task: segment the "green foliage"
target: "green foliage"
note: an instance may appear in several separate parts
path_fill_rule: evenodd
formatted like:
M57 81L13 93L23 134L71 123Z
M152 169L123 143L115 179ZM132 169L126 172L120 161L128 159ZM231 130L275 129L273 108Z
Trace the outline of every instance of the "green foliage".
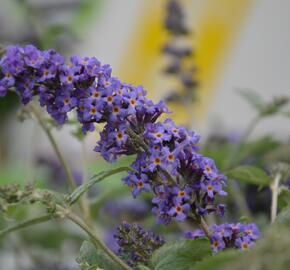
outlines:
M94 185L99 182L105 179L110 176L121 172L133 170L131 168L127 167L121 167L116 169L115 169L104 172L101 172L96 175L93 176L89 181L82 185L77 188L72 194L68 196L66 200L70 205L76 202L79 198L80 197Z
M280 209L284 208L285 207L290 206L290 191L288 187L284 186L283 185L280 189L278 199L278 205Z
M227 263L223 264L219 267L213 268L216 270L273 270L288 270L290 267L290 258L288 252L290 249L290 208L287 208L278 216L275 223L261 238L257 243L253 250L249 252L244 252L239 256L232 260ZM209 270L212 268L207 268Z
M228 178L238 180L242 182L259 186L268 186L270 183L270 177L262 170L256 167L252 166L239 166L225 173L225 174Z
M146 266L142 265L138 265L137 268L137 270L152 270Z
M276 147L267 153L264 157L264 162L266 165L270 165L274 164L278 162L284 162L289 164L290 162L290 154L289 156L290 150L290 145L288 144L281 144L280 146Z
M72 32L79 36L79 35L83 35L85 29L89 29L88 27L91 21L96 19L99 15L103 5L104 1L102 0L85 0L81 1L80 6L74 15L73 19L70 23L70 28Z
M243 98L256 110L260 111L263 107L264 104L263 103L262 97L252 90L246 89L245 90L239 89L238 92L242 98Z
M72 33L67 25L56 24L43 30L43 32L41 36L40 42L43 49L48 49L54 47L57 42L57 39L64 33L72 36Z
M270 136L265 136L263 137L258 139L247 143L243 145L243 146L238 154L237 161L240 162L244 160L248 157L256 159L255 160L255 164L257 164L261 165L265 164L265 156L273 152L278 148L279 148L281 144Z
M226 250L228 251L223 251L218 253L218 254L208 257L205 257L202 261L197 263L193 266L188 269L191 270L215 270L230 262L235 260L237 257L241 255L241 252L236 250Z
M275 226L285 225L286 226L290 226L290 207L286 208L277 216L275 223Z
M210 255L212 253L208 239L199 239L197 240L192 240L180 241L176 243L172 244L167 244L163 246L159 249L153 253L151 260L151 266L156 270L186 270L197 262L201 260L205 257Z
M265 117L274 115L279 113L280 114L286 114L281 110L289 103L289 99L286 97L280 96L282 97L275 97L272 101L268 102L263 101L262 97L258 95L258 94L251 90L238 90L239 94L256 110L261 117Z
M112 270L119 270L120 268L117 264L108 257L108 255L101 251L96 249L93 244L88 241L84 241L82 245L78 256L76 260L82 270L91 270L101 268L101 269Z
M241 257L234 261L227 264L220 268L217 268L217 270L245 270L243 269L252 270L288 270L290 265L290 258L288 253L290 246L289 227L283 226L278 226L280 227L271 230L258 242L256 247L250 252L245 252Z

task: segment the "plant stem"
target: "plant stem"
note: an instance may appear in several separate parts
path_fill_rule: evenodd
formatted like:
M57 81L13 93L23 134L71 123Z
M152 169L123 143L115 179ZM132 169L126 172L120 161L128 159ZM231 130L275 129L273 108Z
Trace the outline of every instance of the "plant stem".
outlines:
M90 237L92 241L92 242L97 249L100 249L108 255L115 263L119 265L121 269L127 270L131 270L133 269L126 264L117 256L101 241L90 227L85 223L75 214L59 206L58 208L65 213L66 217L85 231Z
M50 130L47 126L40 114L38 110L31 104L29 105L31 111L36 118L38 122L47 136L64 170L65 175L68 182L68 184L72 192L76 187L76 185L72 174L60 150Z
M228 170L234 166L235 166L238 160L239 153L245 144L245 143L252 132L255 128L256 126L262 118L260 114L259 114L251 121L245 131L240 140L240 141L234 148L226 160L224 166L224 170ZM229 181L228 186L228 190L235 203L238 207L240 210L240 212L244 213L251 219L253 218L250 210L244 197L244 195L239 186L237 182L233 180L234 181Z
M204 232L208 239L211 241L211 236L209 230L209 228L206 222L203 218L204 217L200 217L200 220L199 225Z
M123 172L133 171L134 173L134 170L129 167L121 167L108 171L102 172L92 177L91 180L78 187L78 188L74 190L74 192L67 197L67 202L71 205L76 202L79 198L95 184L100 182L108 177L113 176L111 175L117 174Z
M88 199L88 194L85 194L85 196L83 196L82 200L84 208L84 212L83 215L86 221L89 222L89 225L92 226L91 221L92 219L91 214L91 210L90 205ZM87 175L87 170L86 166L87 162L86 154L85 141L85 136L81 142L82 150L83 172L82 178L83 180L82 183L85 184L88 178Z
M227 170L236 165L237 158L240 151L245 144L245 143L257 125L260 120L261 120L261 116L259 115L257 115L249 124L245 131L241 137L238 144L236 144L232 151L226 160L224 165L224 169Z
M61 152L50 130L47 126L44 120L41 116L41 115L38 111L34 106L35 105L31 104L29 106L30 110L33 114L37 120L39 124L40 125L47 136L55 152L64 171L70 190L73 191L77 188L76 184L70 169ZM91 225L90 215L87 214L87 210L89 206L86 206L86 202L82 199L79 204L82 214L85 218L86 222Z
M14 231L30 226L38 224L43 223L52 219L51 215L50 214L46 214L46 215L41 216L37 218L30 219L26 221L20 223L13 226L12 226L0 231L0 237L1 237Z
M274 179L273 183L270 187L272 192L271 209L271 223L274 223L275 220L277 215L277 207L279 191L279 185L281 178L281 174L279 173L277 173Z

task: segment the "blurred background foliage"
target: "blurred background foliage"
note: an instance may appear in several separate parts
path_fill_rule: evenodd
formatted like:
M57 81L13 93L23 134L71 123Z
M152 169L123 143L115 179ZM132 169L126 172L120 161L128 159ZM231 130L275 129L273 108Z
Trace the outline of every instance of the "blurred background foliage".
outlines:
M193 47L193 54L187 58L184 65L193 64L196 68L196 99L185 106L173 99L168 101L174 120L203 134L201 153L213 158L221 171L230 175L228 190L229 194L227 219L231 221L255 220L263 231L270 221L271 183L257 182L273 178L273 165L290 163L289 124L289 90L268 91L261 89L237 91L233 88L251 84L233 85L224 84L231 89L231 96L220 90L220 79L228 69L227 62L243 28L250 16L259 16L259 8L255 9L254 1L192 1L180 0L184 6L187 24L191 32L186 41L189 47ZM182 93L177 78L163 75L164 68L168 63L168 57L161 53L163 46L173 38L164 28L165 8L166 1L139 1L69 0L40 1L36 0L0 0L0 41L2 45L32 43L42 49L54 48L66 56L77 53L99 57L102 61L112 63L116 76L127 82L144 85L154 100L167 97L171 94ZM43 133L30 118L21 124L22 115L17 96L10 94L4 99L0 99L0 184L18 183L22 186L31 181L39 188L47 188L66 193L65 175ZM0 241L0 268L11 269L60 269L76 269L75 257L85 236L69 223L54 221L49 223L22 230ZM182 238L182 233L195 225L188 223L179 225L157 226L150 212L151 197L145 194L138 200L133 200L128 189L122 185L119 175L108 178L91 189L89 198L92 209L92 215L97 222L98 230L107 244L114 250L116 246L112 238L113 230L122 220L135 221L165 236L168 241ZM78 185L98 172L130 164L134 157L121 159L115 164L108 164L91 151L99 134L81 137L77 124L73 123L64 129L53 127L53 131L72 169L75 180ZM275 260L276 269L287 269L289 262L283 252L289 245L287 226L271 228L252 255L244 254L232 264L227 265L224 269L269 269L267 258L273 258L272 254L280 254ZM30 207L11 207L5 216L0 214L0 229L42 212L41 206ZM289 178L285 176L282 181L279 199L279 211L290 203ZM244 171L238 176L231 170L239 166L256 166L264 172ZM286 64L276 67L288 90L290 82L283 79ZM255 268L246 267L258 257ZM218 120L215 115L218 110L222 114ZM199 269L216 269L201 265ZM272 125L273 121L279 122L279 127ZM256 132L257 125L265 127ZM219 221L210 219L210 224ZM233 107L240 103L240 109ZM268 95L264 99L263 90ZM271 243L282 243L277 246ZM276 120L283 118L283 122Z

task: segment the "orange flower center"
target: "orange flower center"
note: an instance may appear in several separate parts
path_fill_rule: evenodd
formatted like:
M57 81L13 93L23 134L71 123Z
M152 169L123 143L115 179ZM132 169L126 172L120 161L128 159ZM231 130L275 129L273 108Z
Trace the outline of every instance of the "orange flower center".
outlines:
M185 193L184 191L179 191L178 195L180 196L178 197L182 197L186 194Z
M213 186L210 185L206 188L210 191L214 190L213 189Z
M114 107L113 110L114 113L119 113L119 108L118 107Z
M176 208L175 208L177 213L178 213L182 212L182 208L180 206L176 206Z
M68 76L67 78L67 82L71 83L73 81L73 77L72 76Z
M90 111L91 114L95 114L96 113L96 109L94 108L93 107Z
M154 162L156 163L154 164L160 165L161 164L161 160L158 156L157 158L155 158Z
M117 133L117 138L120 139L124 138L123 137L123 134L120 132Z
M247 243L243 243L242 246L243 249L246 250L249 248L248 244Z
M212 171L211 167L207 166L206 165L205 170L209 173L213 172Z

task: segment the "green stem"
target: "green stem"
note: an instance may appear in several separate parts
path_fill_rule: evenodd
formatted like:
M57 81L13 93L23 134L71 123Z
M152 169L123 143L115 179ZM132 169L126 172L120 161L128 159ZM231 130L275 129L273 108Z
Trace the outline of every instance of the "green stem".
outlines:
M236 165L238 155L241 149L242 149L246 142L249 137L261 119L261 117L262 116L258 115L250 122L247 128L240 139L239 143L235 145L235 146L226 160L224 167L225 170L229 170L232 167Z
M211 235L209 231L209 228L206 222L203 218L204 217L200 217L200 220L199 225L201 229L202 229L209 240L211 241L212 237L211 239Z
M34 106L33 104L30 104L29 107L31 111L35 117L45 133L51 144L64 170L65 175L68 182L68 184L72 192L76 187L76 185L72 174L55 140L50 130L47 126L40 114Z
M134 170L128 167L121 167L116 169L100 173L95 176L89 181L75 189L74 192L67 197L67 202L71 205L77 201L84 193L94 185L99 182L100 182L108 177L112 176L112 175L120 173L126 171L133 171L134 173Z
M279 173L277 173L275 177L272 185L270 186L272 194L271 205L271 223L274 223L277 215L278 200L279 190L279 185L281 178L281 174Z
M0 231L0 237L4 236L5 235L23 228L34 225L38 224L43 223L52 219L52 217L50 214L46 214L46 215L41 216L37 218L35 218L22 222L11 227L9 227L5 229Z
M30 104L29 107L31 111L37 120L39 124L40 125L47 136L56 154L63 169L69 186L71 191L74 191L77 187L71 171L60 150L60 149L53 136L50 129L47 126L44 120L41 115L38 111L34 106L33 104ZM87 210L89 206L86 206L86 202L82 200L81 200L79 204L82 214L85 218L86 222L89 224L91 224L90 216L87 214Z
M77 225L86 232L91 239L95 247L99 249L99 248L104 252L114 261L119 265L121 269L128 270L133 270L118 257L101 241L90 227L78 216L69 210L59 205L56 206L57 213L56 211L56 217L65 217L67 218ZM0 231L0 237L20 229L30 226L38 224L43 223L52 219L52 215L48 214L35 218L23 222L11 227L5 229Z
M61 207L58 208L66 213L66 217L85 231L88 235L91 238L92 242L97 249L100 249L108 255L115 263L119 265L121 269L127 270L131 270L133 269L126 264L108 248L97 236L91 228L87 225L75 214Z
M238 181L232 180L228 182L228 191L238 208L241 214L246 216L249 220L253 220L253 216L250 210L246 201L243 193L237 182Z
M228 170L237 164L239 153L245 144L247 140L259 122L262 118L261 115L257 115L249 124L247 128L241 138L240 141L234 148L226 160L224 166L224 170ZM228 190L231 195L231 196L242 214L247 214L248 218L253 219L252 214L248 206L243 193L242 192L239 186L236 182L237 181L229 181L228 186Z
M92 222L91 224L92 219L91 212L91 208L88 199L88 194L84 195L86 196L83 196L82 200L84 207L84 211L83 215L85 219L85 220L89 222L90 227L92 227ZM87 174L87 170L86 166L87 162L86 156L85 141L85 137L82 141L81 146L82 144L82 152L83 170L83 178L82 176L83 181L81 182L86 183L87 179L88 179Z

